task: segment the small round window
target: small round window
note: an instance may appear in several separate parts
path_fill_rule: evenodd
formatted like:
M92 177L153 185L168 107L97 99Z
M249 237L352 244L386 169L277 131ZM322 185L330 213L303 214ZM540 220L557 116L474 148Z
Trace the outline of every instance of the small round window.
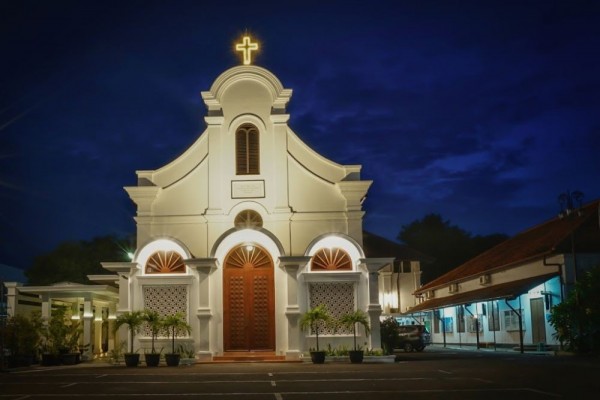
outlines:
M258 229L262 227L263 223L262 218L259 213L253 210L244 210L238 214L235 218L234 222L234 226L239 229Z

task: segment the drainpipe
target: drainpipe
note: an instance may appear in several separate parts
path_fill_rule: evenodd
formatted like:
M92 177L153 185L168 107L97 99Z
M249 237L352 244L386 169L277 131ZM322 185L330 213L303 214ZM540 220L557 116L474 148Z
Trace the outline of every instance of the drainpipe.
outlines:
M509 303L509 299L505 297L505 302L508 307L518 316L519 327L520 347L520 353L522 354L524 353L523 336L522 321L522 317L521 313L515 310Z
M480 349L479 330L479 324L478 317L471 312L468 308L468 305L465 305L464 308L475 320L476 340L476 347L478 351Z

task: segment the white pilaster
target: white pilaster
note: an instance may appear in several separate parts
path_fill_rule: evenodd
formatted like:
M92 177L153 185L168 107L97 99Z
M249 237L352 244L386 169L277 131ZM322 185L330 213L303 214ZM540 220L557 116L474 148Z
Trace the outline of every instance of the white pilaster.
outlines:
M380 326L380 317L382 313L382 308L379 302L379 271L387 265L393 265L394 258L366 258L359 261L366 266L368 273L369 303L367 312L370 318L371 331L370 340L370 347L373 349L381 349Z
M192 269L196 269L198 276L198 301L196 315L198 319L196 329L192 330L197 332L194 338L197 344L197 349L196 354L198 359L202 361L211 360L212 358L210 334L211 328L212 309L210 287L210 275L217 267L217 258L204 258L202 259L190 259L185 261L185 264Z
M299 325L300 312L298 282L297 276L298 270L306 265L310 261L311 257L298 256L300 257L280 257L280 266L286 271L286 281L287 301L285 314L288 320L287 329L287 340L288 344L286 352L286 359L292 360L296 360L300 358L302 354L300 350L300 335L301 333Z

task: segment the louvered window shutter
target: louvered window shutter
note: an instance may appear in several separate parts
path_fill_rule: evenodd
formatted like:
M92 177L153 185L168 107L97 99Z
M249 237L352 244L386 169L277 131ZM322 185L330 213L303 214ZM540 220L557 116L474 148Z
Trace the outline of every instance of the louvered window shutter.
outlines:
M258 174L260 173L259 144L259 133L257 128L252 125L246 124L248 125L243 125L236 131L236 175L247 175Z

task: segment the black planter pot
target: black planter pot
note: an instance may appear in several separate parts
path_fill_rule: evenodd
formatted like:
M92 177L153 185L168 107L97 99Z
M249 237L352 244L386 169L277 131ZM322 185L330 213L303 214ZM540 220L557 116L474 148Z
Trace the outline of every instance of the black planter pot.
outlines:
M324 351L312 351L310 352L311 356L311 360L313 364L322 364L325 362L326 352Z
M167 366L178 366L180 362L180 354L165 354L165 359Z
M148 353L150 354L145 354L145 362L148 367L156 367L159 365L160 361L160 353Z
M349 356L351 363L362 363L363 361L364 355L364 351L362 350L352 350L350 351L349 352Z
M60 359L62 364L67 365L74 365L80 362L80 353L66 353L64 354L60 354Z
M60 365L61 361L60 355L58 354L44 353L42 355L41 361L41 365L44 366L53 366Z
M139 364L140 355L136 353L128 353L124 355L125 363L126 367L137 367Z

